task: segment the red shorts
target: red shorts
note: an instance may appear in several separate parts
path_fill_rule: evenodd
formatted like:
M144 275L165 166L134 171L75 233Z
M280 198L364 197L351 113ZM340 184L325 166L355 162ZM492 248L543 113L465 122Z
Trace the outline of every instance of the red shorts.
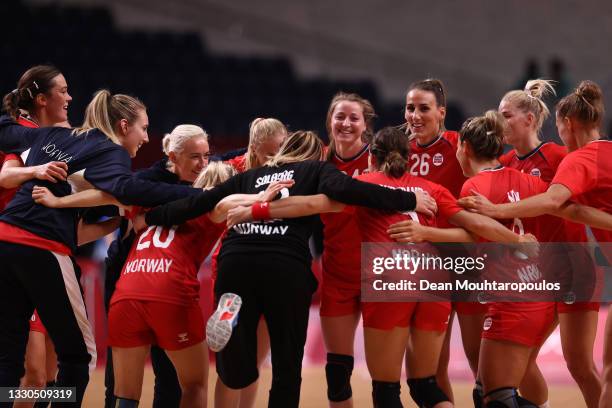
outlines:
M527 307L520 307L526 303L491 303L485 318L483 326L482 338L497 340L508 341L531 347L538 347L545 341L555 321L556 316L555 303L549 302L537 302L529 303Z
M600 303L596 302L577 302L569 304L562 302L557 302L556 306L557 308L557 313L567 313L578 312L599 311Z
M383 330L390 330L396 327L411 327L422 330L431 331L444 332L448 325L451 308L450 302L362 302L363 325L366 327Z
M358 314L361 309L361 289L359 285L354 288L341 288L335 285L327 283L327 285L324 280L321 286L321 293L320 316L327 317L334 317Z
M453 302L452 305L455 310L458 313L456 314L467 315L486 314L488 310L489 304L485 303L473 302Z
M202 313L198 304L187 306L161 302L134 300L122 300L111 305L108 316L108 323L109 331L108 344L113 347L127 348L155 344L166 350L180 350L202 342L204 338L204 323Z
M49 336L46 329L42 323L38 315L36 310L34 310L34 314L32 316L30 320L30 331L34 331L39 332L45 335L45 336Z

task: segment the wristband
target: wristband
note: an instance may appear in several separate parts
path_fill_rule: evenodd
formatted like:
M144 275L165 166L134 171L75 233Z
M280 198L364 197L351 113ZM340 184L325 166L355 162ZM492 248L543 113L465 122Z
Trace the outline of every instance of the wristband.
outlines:
M267 202L257 202L251 206L251 213L253 220L265 220L270 219L270 212L269 203Z

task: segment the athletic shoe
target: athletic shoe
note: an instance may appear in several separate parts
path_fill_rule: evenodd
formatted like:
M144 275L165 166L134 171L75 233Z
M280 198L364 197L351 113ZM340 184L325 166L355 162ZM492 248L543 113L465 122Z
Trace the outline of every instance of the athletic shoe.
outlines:
M231 336L233 328L236 326L238 316L242 303L241 297L232 293L224 293L221 297L216 310L209 319L206 326L206 340L209 347L212 351L217 352L221 351L227 344Z

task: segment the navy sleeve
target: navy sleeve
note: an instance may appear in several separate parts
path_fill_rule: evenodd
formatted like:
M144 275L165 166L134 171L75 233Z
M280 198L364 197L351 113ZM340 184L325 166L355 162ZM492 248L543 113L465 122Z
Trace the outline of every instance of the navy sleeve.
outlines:
M240 192L240 181L242 174L239 174L210 190L202 191L198 194L157 207L146 213L145 220L148 225L158 225L167 226L178 225L211 211L216 205L220 201L225 197L232 194Z
M131 163L130 158L126 150L117 145L117 149L109 149L97 155L92 163L86 166L84 177L97 188L112 195L124 204L151 207L201 192L201 190L186 186L148 181L133 175L130 168Z
M239 149L233 150L219 155L215 155L211 157L211 161L227 161L241 155L245 154L247 150L247 148L241 148Z
M46 129L34 128L30 128L17 124L10 116L4 115L0 119L0 150L6 153L20 153L28 149L34 142L37 138L46 132Z
M322 164L319 181L318 192L324 194L333 199L340 202L351 205L357 205L381 210L400 211L413 211L416 207L416 198L415 194L411 192L407 192L397 189L390 189L375 184L363 182L355 179L343 173L330 163L326 162Z

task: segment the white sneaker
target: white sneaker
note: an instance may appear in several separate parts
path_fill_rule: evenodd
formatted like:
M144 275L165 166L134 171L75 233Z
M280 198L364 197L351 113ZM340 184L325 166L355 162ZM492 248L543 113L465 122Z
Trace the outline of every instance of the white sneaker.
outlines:
M226 346L231 336L233 328L236 326L238 314L242 304L242 300L240 296L232 293L226 293L221 296L216 310L209 319L206 326L206 341L210 349L214 352L219 352Z

